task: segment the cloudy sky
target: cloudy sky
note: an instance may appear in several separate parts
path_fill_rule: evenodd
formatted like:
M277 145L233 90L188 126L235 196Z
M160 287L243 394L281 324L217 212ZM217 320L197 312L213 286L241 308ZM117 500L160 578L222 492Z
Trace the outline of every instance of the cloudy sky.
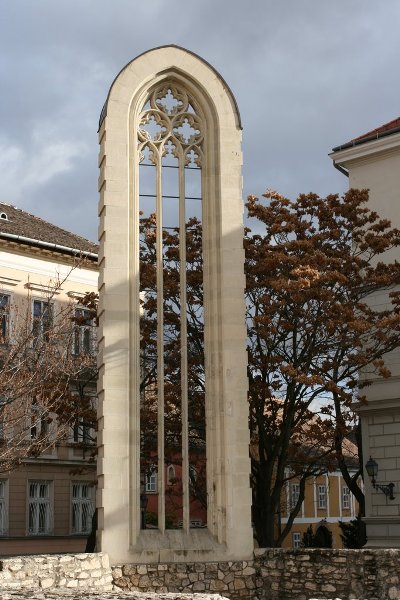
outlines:
M110 84L120 69L135 56L154 46L176 44L192 50L214 65L231 87L240 108L243 123L244 193L260 194L270 186L293 198L300 192L314 191L320 194L345 191L347 179L333 168L328 152L336 146L400 115L399 55L400 51L400 0L247 0L146 0L0 0L0 200L15 205L93 240L97 240L97 130L98 118Z

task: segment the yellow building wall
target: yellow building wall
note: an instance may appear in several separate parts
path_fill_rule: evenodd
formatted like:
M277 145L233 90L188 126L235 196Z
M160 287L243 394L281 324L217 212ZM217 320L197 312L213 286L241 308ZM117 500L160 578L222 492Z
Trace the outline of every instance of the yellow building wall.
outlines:
M349 498L349 508L343 508L343 488L347 487L341 473L335 472L308 479L305 486L305 496L302 507L294 521L292 528L282 544L283 548L294 548L294 534L300 534L300 541L308 527L312 525L314 534L319 525L325 525L333 536L332 543L334 548L343 548L340 532L339 521L349 521L357 517L358 511L358 505L351 492ZM288 483L282 505L281 524L282 530L285 525L290 511L291 485L298 482L294 479ZM325 486L326 492L326 498L325 507L320 506L318 495L318 486Z

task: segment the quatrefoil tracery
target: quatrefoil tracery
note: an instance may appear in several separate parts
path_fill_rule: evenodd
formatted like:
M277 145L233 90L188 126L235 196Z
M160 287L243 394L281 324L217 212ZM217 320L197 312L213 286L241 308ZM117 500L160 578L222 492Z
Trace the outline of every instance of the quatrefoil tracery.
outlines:
M195 104L189 97L187 93L175 84L164 84L153 90L140 116L138 131L138 146L140 162L144 160L156 164L156 154L161 158L167 154L171 154L178 159L182 157L184 165L201 167L203 138L202 123L201 119L194 109Z

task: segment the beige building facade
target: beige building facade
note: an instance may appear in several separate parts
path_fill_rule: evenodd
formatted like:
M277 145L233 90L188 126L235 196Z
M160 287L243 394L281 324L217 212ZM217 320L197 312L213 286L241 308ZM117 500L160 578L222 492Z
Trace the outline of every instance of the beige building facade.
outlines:
M394 500L391 499L378 489L374 489L369 478L365 472L367 543L368 547L400 547L400 352L396 350L386 357L385 361L393 375L388 379L375 379L372 386L366 389L368 404L360 408L364 462L371 456L378 464L379 470L376 481L383 485L394 484ZM388 123L348 143L333 149L331 156L335 166L349 176L349 187L358 189L369 188L369 206L382 217L390 220L393 227L400 227L399 203L400 199L400 118ZM389 303L388 291L383 291L379 294L374 294L371 298L374 307L387 307ZM400 260L400 252L398 247L385 255L384 260L391 261Z
M99 548L109 553L112 563L244 559L252 556L253 544L250 510L249 447L244 307L244 275L241 128L239 113L233 96L225 82L211 66L191 52L175 46L167 46L146 52L124 67L111 86L100 122L99 191L100 238L99 383L99 453L98 466ZM180 289L180 396L178 413L182 415L181 439L183 504L181 530L167 530L165 523L165 461L166 373L164 291L167 278L163 264L163 242L169 213L164 202L168 197L177 201L175 229L179 231ZM198 382L198 388L205 388L207 519L207 528L196 530L190 528L190 388L192 384L189 372L192 348L188 342L189 319L185 309L191 292L185 278L189 261L188 238L185 234L188 201L201 198L201 210L196 214L203 227L202 239L204 300L200 320L204 327L205 369ZM157 376L151 390L156 390L158 435L157 452L152 469L158 470L158 530L141 530L141 504L143 483L140 464L141 427L140 418L143 407L141 400L141 302L150 292L143 288L140 270L142 201L145 196L154 199L157 296L153 308L157 326L152 340L157 349ZM175 161L178 179L173 194L163 192L165 157ZM143 193L140 171L142 163L155 169L155 183L150 193ZM197 168L200 174L195 194L189 194L188 176Z
M88 438L88 424L76 422L67 437L50 445L40 456L23 460L19 468L9 471L0 470L0 555L48 553L55 552L78 552L84 550L90 529L95 497L95 465L88 463L88 458L93 449L93 440ZM33 327L40 323L44 308L51 306L52 316L56 321L64 307L77 306L76 299L87 292L97 292L97 246L10 205L0 203L0 253L1 353L9 353L20 340L16 323ZM15 436L16 428L25 427L20 443L29 446L47 432L50 440L56 424L51 415L49 421L37 417L33 405L31 415L24 415L24 423L0 422L0 461L2 466L8 436ZM84 332L89 327L78 327L75 333L75 351L79 353L86 341L94 342L92 348L95 353L95 340L91 332ZM28 335L27 352L34 352L35 348L31 346Z

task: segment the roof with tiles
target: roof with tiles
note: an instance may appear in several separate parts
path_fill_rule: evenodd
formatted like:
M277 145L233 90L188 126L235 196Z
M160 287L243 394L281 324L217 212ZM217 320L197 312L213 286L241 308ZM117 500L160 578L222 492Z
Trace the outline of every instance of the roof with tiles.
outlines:
M354 146L362 144L384 137L400 132L400 116L391 121L382 125L343 144L339 146L333 148L333 152L338 151Z
M98 245L82 237L72 233L48 222L23 210L0 201L0 239L5 239L32 246L45 247L51 251L70 254L77 254L82 253L89 256L89 258L96 259L98 251Z
M356 138L351 141L355 141L362 140L374 136L379 137L379 134L386 132L391 132L396 129L400 127L400 117L399 117L389 122L378 127Z

